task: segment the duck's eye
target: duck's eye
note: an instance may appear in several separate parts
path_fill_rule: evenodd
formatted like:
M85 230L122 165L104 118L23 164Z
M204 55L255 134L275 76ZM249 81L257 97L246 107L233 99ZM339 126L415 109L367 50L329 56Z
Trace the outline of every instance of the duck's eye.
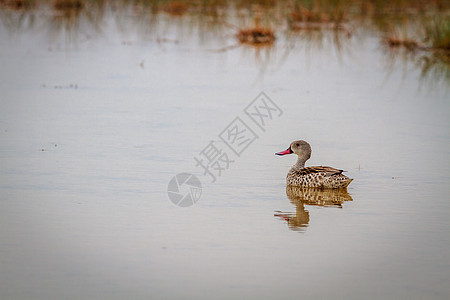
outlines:
M294 145L298 147L300 145L298 143Z

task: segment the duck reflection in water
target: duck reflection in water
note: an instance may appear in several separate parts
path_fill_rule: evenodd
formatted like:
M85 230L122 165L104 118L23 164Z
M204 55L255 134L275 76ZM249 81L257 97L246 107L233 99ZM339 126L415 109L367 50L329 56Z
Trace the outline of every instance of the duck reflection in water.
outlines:
M290 201L296 208L296 212L286 212L276 211L274 216L286 221L290 229L296 231L304 231L308 226L310 218L309 213L305 208L305 205L328 207L335 207L342 208L343 201L354 201L346 189L328 189L306 188L302 188L294 186L286 186L286 194Z

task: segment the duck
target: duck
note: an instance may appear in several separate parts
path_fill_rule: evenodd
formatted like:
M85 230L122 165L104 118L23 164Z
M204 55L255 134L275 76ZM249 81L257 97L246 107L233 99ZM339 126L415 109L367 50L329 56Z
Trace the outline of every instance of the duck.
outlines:
M297 140L292 142L287 150L275 153L276 155L283 156L289 154L296 154L298 157L296 164L293 165L289 171L286 178L286 182L288 186L293 186L303 188L333 188L331 189L347 188L349 184L354 180L343 174L344 170L334 168L327 166L319 166L305 167L305 163L311 156L312 151L309 143L303 140Z

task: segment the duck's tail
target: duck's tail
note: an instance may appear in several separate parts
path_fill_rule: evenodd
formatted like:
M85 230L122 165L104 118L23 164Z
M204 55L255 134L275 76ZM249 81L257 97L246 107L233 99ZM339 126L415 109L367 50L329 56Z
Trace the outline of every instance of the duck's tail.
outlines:
M345 188L349 187L347 186L355 179L348 178L348 180L344 182L343 183L342 187Z

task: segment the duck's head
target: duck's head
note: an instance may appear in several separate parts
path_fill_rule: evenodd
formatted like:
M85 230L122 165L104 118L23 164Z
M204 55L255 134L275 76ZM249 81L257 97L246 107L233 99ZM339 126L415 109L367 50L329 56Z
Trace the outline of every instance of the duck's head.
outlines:
M311 157L311 151L312 153L311 146L305 141L301 140L297 140L297 141L292 142L287 150L280 152L276 153L276 155L282 155L291 154L293 153L297 155L301 158L305 160L305 161Z

